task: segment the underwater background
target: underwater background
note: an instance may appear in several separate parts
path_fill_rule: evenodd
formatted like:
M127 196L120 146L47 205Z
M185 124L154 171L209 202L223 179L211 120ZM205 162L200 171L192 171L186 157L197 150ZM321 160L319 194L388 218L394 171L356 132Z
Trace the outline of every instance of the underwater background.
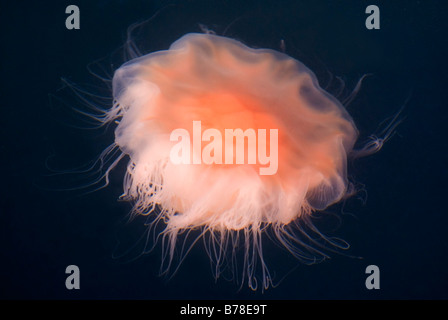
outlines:
M448 3L444 1L357 1L353 0L283 1L128 1L110 0L62 1L2 1L0 8L0 109L0 178L0 299L448 299L448 293L448 173L448 96L447 29ZM368 74L355 100L346 108L359 128L361 141L379 130L382 124L404 106L401 123L380 152L349 164L349 175L361 192L319 214L316 223L328 235L346 240L352 247L339 253L327 252L332 258L318 264L304 266L266 239L265 257L277 287L255 292L233 280L213 279L209 260L200 240L172 278L160 277L161 248L159 244L151 253L141 254L145 246L137 241L145 233L144 216L128 222L127 217L132 205L119 200L126 163L122 163L111 173L109 186L93 192L93 188L79 189L95 177L72 172L95 159L114 139L113 127L91 129L93 123L72 109L87 110L82 97L106 109L112 102L106 80L110 80L114 70L126 61L122 49L128 26L152 18L134 39L147 52L165 49L186 32L201 32L201 26L244 42L249 46L281 50L304 63L316 73L322 86L334 95L347 96L364 74ZM81 269L81 290L67 290L65 268L73 263ZM374 3L381 10L380 30L367 30L365 7ZM380 290L367 290L365 268L376 264L381 270ZM65 26L67 5L77 5L80 10L80 30L68 30ZM80 89L87 94L77 96Z

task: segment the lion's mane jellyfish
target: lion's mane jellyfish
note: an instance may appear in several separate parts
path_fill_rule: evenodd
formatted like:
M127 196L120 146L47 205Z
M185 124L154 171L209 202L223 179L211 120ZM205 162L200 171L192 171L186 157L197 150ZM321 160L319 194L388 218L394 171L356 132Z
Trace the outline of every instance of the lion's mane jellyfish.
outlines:
M256 288L259 269L263 289L273 283L266 264L263 258L262 235L268 228L282 246L302 261L312 263L326 255L318 249L323 243L316 240L316 234L330 246L345 246L344 242L336 242L320 234L310 221L314 211L324 209L342 199L348 191L347 168L347 156L352 152L358 133L352 119L339 101L320 88L313 72L300 62L284 54L268 49L252 49L235 40L211 34L190 33L184 36L172 44L168 50L155 52L133 59L116 70L113 79L114 106L105 114L104 122L116 121L115 144L129 159L124 185L124 198L135 202L133 213L151 216L153 224L162 223L165 227L159 236L163 239L164 257L163 268L169 268L175 255L177 238L183 233L199 230L199 237L205 238L205 248L214 264L217 277L228 256L241 252L244 262L241 270L250 287ZM305 222L308 231L302 226L299 222Z

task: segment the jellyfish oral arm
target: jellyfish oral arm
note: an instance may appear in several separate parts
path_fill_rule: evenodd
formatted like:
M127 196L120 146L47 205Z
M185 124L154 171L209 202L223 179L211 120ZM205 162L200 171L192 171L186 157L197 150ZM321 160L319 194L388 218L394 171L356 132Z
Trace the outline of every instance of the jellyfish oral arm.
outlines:
M237 165L248 164L250 165L259 164L259 175L273 175L277 173L278 167L278 129L269 129L269 143L267 140L267 129L254 129L250 128L243 131L241 128L224 130L224 139L220 130L213 128L208 128L202 132L202 126L201 121L193 121L192 129L193 135L192 140L188 130L180 128L172 131L170 137L170 141L177 142L172 148L170 154L170 159L173 164L205 164L209 165L216 164ZM245 143L245 138L247 138L247 146ZM203 141L208 143L203 146Z

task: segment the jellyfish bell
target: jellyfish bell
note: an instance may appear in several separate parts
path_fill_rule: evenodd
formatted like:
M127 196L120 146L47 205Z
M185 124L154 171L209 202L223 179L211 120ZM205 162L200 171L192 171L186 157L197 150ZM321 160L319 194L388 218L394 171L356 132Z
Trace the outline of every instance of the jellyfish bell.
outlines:
M304 242L299 237L308 235L290 231L296 221L309 221L315 211L324 209L342 199L348 192L347 158L352 152L359 133L352 119L341 103L321 88L314 73L299 61L282 53L268 49L253 49L236 40L212 34L189 33L175 41L168 50L154 52L129 61L116 70L113 79L114 106L105 112L104 123L116 120L115 145L130 158L124 182L124 198L134 202L134 213L151 216L154 223L163 223L162 240L166 241L165 266L170 268L179 235L187 230L202 229L201 236L211 242L205 246L211 259L217 265L215 277L219 275L229 242L236 243L242 240L244 261L243 270L249 286L256 288L256 266L261 269L263 289L272 284L267 265L263 259L262 234L266 228L272 228L277 239L286 249L299 259L315 261L314 255L323 255L316 246L321 245L310 237ZM267 160L276 162L276 168L268 174L260 174L266 168ZM378 149L380 145L367 145L362 151L366 154ZM173 150L181 155L185 161L173 161ZM204 152L214 160L204 161ZM312 226L311 231L326 239ZM339 246L327 238L328 245ZM182 138L172 133L186 133ZM235 134L227 138L230 129Z

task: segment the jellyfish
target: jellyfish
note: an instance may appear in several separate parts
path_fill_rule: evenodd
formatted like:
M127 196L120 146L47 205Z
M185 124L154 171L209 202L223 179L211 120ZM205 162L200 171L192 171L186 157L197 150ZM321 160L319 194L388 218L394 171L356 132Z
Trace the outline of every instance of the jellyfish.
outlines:
M347 157L353 154L358 131L352 119L340 101L321 88L314 73L299 61L285 54L269 49L253 49L237 40L213 34L188 33L177 40L166 50L150 53L128 61L115 71L113 79L113 106L105 112L102 122L117 122L114 146L121 151L120 160L126 155L129 160L124 180L123 198L133 202L133 214L151 216L151 226L163 223L163 229L157 236L163 243L163 270L171 268L180 235L199 229L198 238L206 239L205 249L214 265L217 277L227 256L240 250L244 260L242 272L249 286L255 290L260 284L265 289L272 285L272 278L263 255L263 233L270 229L279 244L296 257L305 262L314 263L317 256L325 256L318 247L322 245L299 226L299 222L306 222L309 230L320 237L331 246L343 247L347 244L323 236L310 222L314 212L323 210L351 193L347 176ZM382 141L376 139L365 146L359 153L369 153L380 148ZM261 270L260 281L257 276L257 270Z

